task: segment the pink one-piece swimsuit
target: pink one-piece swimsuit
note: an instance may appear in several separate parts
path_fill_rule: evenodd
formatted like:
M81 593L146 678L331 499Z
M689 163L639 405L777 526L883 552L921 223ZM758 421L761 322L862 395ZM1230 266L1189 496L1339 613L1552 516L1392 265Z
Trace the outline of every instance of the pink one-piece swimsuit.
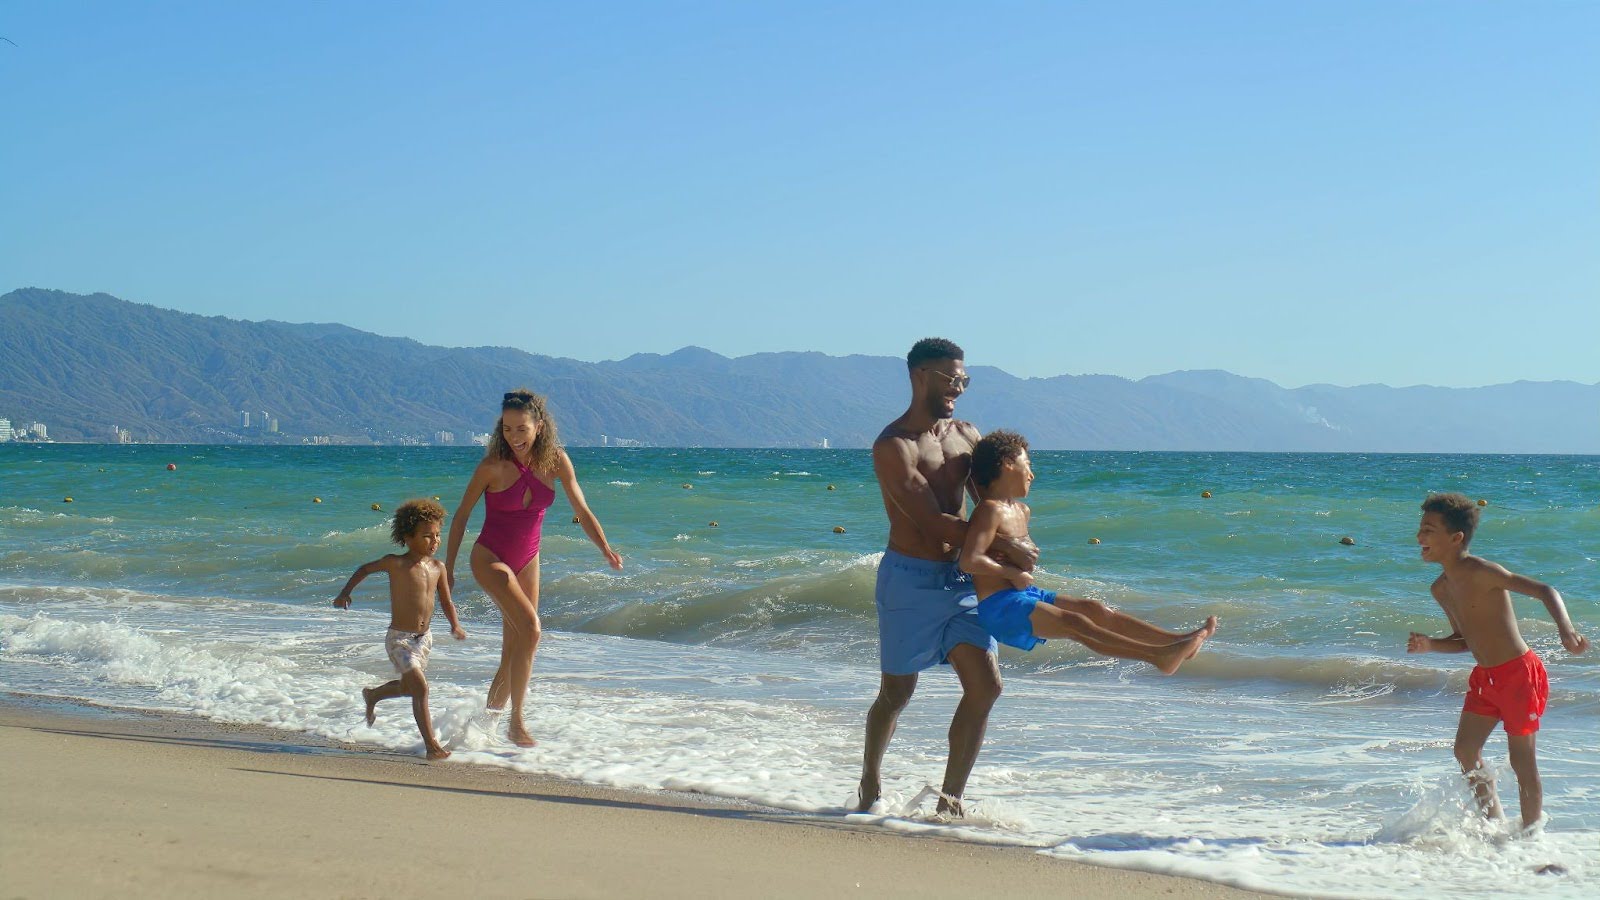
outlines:
M515 572L521 572L539 553L542 521L555 496L553 489L535 476L532 470L513 460L520 473L518 479L504 491L485 491L485 521L476 542L492 552ZM524 496L530 498L524 506Z

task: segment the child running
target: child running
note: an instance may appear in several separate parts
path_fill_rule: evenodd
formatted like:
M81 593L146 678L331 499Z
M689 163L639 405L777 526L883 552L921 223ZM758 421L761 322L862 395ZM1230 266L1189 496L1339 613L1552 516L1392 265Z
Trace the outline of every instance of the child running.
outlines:
M467 636L458 623L443 565L433 557L441 542L441 524L446 514L441 504L424 498L407 501L395 511L391 529L391 540L406 547L406 553L388 555L359 567L332 603L338 608L348 608L352 602L351 591L367 576L381 571L389 575L391 620L385 639L386 653L401 677L374 688L362 689L367 725L374 724L376 704L382 700L409 695L428 761L444 760L451 754L440 745L433 732L427 701L428 688L424 673L432 645L430 626L437 594L455 639L462 640Z
M1484 815L1491 820L1503 817L1492 774L1482 759L1481 751L1497 723L1504 722L1511 765L1518 779L1522 833L1532 833L1542 826L1542 787L1535 758L1535 739L1548 698L1547 674L1540 659L1521 637L1509 592L1540 599L1557 627L1562 645L1570 654L1583 654L1590 642L1576 631L1558 591L1548 585L1511 572L1497 564L1467 553L1479 519L1478 505L1460 493L1431 494L1421 506L1423 513L1417 536L1422 560L1440 564L1443 570L1430 589L1452 627L1452 633L1439 639L1412 631L1407 642L1408 653L1471 651L1477 664L1472 671L1455 739L1454 753Z
M1024 436L1000 429L982 438L973 449L971 471L980 500L972 516L960 558L961 568L972 575L979 602L977 612L979 623L1000 642L1028 651L1049 638L1072 638L1100 654L1148 662L1165 674L1171 674L1196 653L1217 628L1216 616L1208 617L1203 626L1188 633L1171 632L1117 611L1098 601L1064 596L1035 587L1031 571L990 555L991 545L999 535L1031 546L1028 529L1031 511L1023 501L1034 478Z

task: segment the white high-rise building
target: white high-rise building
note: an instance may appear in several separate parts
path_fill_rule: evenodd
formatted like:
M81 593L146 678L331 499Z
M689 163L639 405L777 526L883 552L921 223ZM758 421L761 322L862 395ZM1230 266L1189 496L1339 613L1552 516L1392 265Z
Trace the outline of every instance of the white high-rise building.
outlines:
M241 410L240 413L240 422L239 427L243 429L249 429L251 422L251 415L249 411Z
M27 430L37 438L41 440L48 440L47 426L43 423L35 422L28 426Z
M0 442L7 442L14 439L14 432L11 424L9 418L0 418Z

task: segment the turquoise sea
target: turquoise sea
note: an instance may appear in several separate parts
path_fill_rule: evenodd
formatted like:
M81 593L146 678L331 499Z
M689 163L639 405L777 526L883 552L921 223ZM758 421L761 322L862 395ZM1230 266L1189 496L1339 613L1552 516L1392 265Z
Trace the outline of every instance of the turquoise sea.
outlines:
M1475 819L1449 750L1471 657L1404 653L1406 633L1449 631L1426 588L1438 570L1417 558L1418 504L1429 491L1456 490L1488 501L1475 552L1560 588L1580 629L1600 643L1600 457L1037 452L1032 502L1043 586L1100 598L1175 628L1218 614L1222 630L1177 676L1098 658L1071 642L1001 656L1007 683L968 791L976 810L966 822L939 821L921 790L940 778L957 687L949 671L928 671L885 759L886 802L856 823L1036 848L1054 855L1301 895L1355 897L1595 896L1600 887L1600 655L1568 657L1540 603L1520 599L1522 630L1549 668L1553 695L1539 743L1550 825L1541 837L1520 840ZM438 641L429 673L436 723L459 764L484 764L626 787L701 791L824 816L840 815L859 771L863 717L877 686L873 577L887 528L865 450L572 449L581 483L627 566L612 574L559 500L546 521L542 612L548 633L535 669L530 723L541 745L523 752L480 731L482 693L500 650L495 609L464 573L456 591L469 641ZM406 752L421 748L404 704L381 708L377 727L364 726L357 689L390 676L381 645L387 599L380 578L363 585L351 612L332 609L330 599L357 565L386 552L387 512L409 496L439 496L453 510L479 449L0 444L0 690L259 724ZM1488 744L1512 810L1516 796L1499 733ZM1553 862L1566 874L1533 874Z

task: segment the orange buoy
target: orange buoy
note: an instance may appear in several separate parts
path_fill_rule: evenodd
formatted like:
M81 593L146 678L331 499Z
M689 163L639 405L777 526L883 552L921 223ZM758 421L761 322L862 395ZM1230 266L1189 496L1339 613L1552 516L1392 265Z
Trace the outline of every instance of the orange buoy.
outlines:
M175 471L177 468L176 464L172 463L168 463L166 467L167 471Z
M842 534L846 533L846 529L842 526L835 526L833 529L833 533L838 534Z
M684 483L680 486L686 490L690 490L694 487L689 483Z
M835 485L829 484L826 489L829 491L835 491L836 489Z
M719 523L715 520L713 520L708 523L708 526L714 528L719 527Z
M1088 544L1093 545L1097 545L1101 544L1101 539L1097 538L1091 538L1088 540Z
M1476 504L1480 507L1485 507L1488 505L1488 501L1485 499L1479 499Z
M1345 536L1340 539L1340 545L1352 546L1356 543L1353 537Z
M314 497L312 501L314 503L320 503L322 502L322 498L318 497Z
M75 500L70 496L66 496L63 500L64 503L71 503Z
M373 503L370 508L374 511L381 511L381 505L378 503Z
M580 523L580 518L575 515L572 519L572 524L576 524Z
M1202 492L1201 497L1207 499L1212 498L1212 493L1208 490Z

